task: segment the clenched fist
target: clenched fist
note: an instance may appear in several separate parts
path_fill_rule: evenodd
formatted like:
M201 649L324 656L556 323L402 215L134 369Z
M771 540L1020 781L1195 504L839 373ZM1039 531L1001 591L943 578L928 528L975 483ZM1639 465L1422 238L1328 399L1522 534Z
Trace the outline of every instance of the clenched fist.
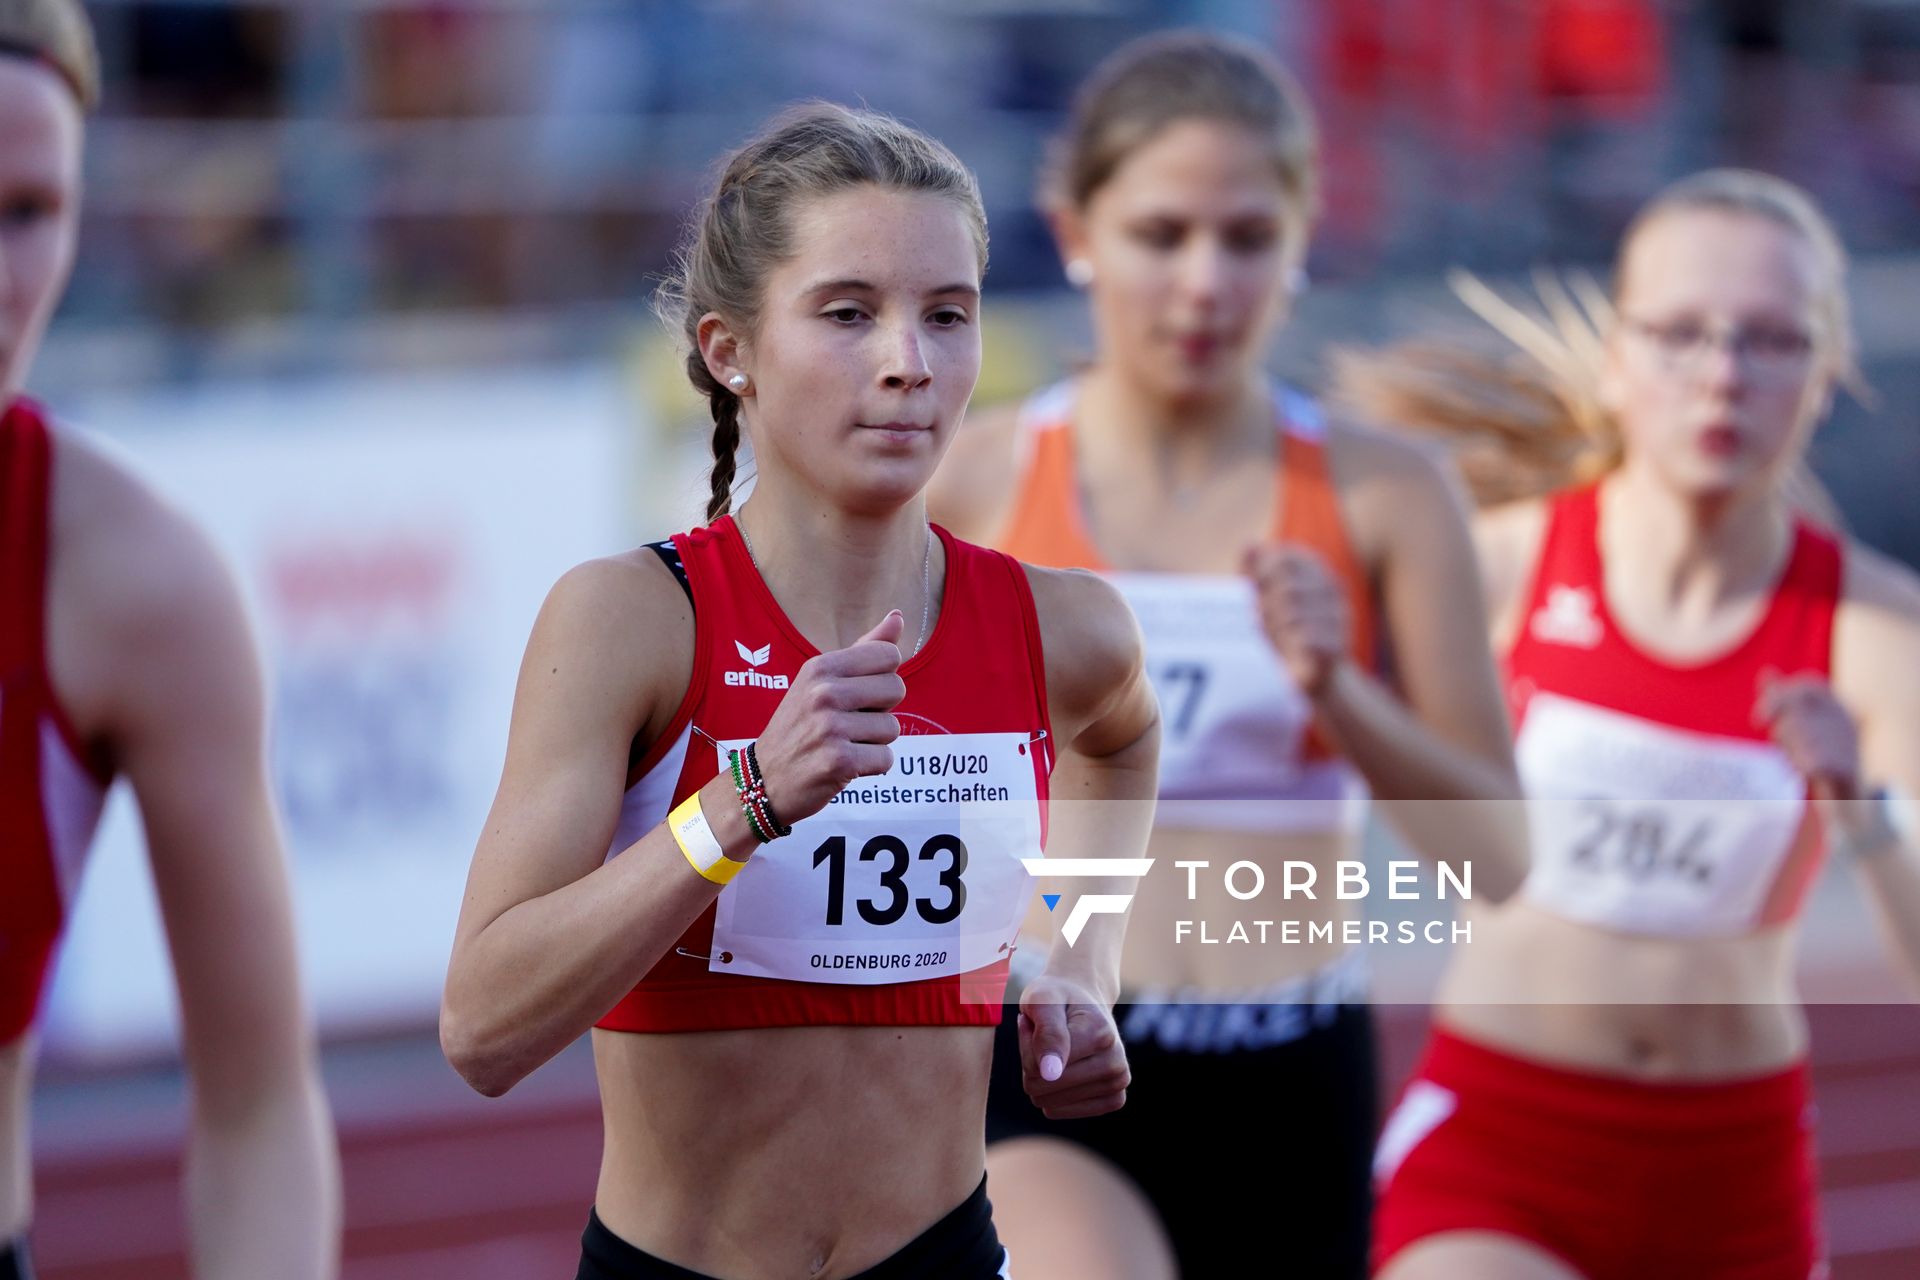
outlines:
M763 774L767 798L783 822L790 824L817 813L857 777L885 774L894 762L890 744L900 735L899 723L891 711L906 695L898 643L904 626L901 613L890 611L875 628L848 647L815 656L802 665L756 743L755 752Z
M1254 584L1261 621L1266 634L1298 686L1310 697L1316 697L1326 688L1338 666L1347 657L1351 640L1351 610L1344 589L1323 560L1311 550L1294 544L1270 544L1249 548L1243 559L1244 571Z

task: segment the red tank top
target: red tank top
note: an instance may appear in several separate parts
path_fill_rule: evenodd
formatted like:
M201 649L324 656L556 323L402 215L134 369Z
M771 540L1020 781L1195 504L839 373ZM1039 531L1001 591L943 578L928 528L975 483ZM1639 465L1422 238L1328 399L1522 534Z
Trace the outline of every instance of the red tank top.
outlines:
M37 407L18 399L0 417L0 887L0 1044L12 1043L31 1027L38 1011L45 975L102 808L109 779L89 766L78 735L53 693L44 647L49 550L52 438Z
M1771 741L1754 711L1765 681L1786 675L1830 675L1833 620L1842 589L1842 548L1834 538L1804 522L1797 524L1789 557L1759 623L1745 639L1710 660L1679 664L1655 658L1621 633L1607 607L1599 545L1599 489L1593 485L1554 498L1525 613L1506 660L1506 679L1518 729L1516 757L1531 801L1534 859L1526 890L1531 899L1572 918L1628 932L1681 936L1727 936L1794 919L1819 868L1823 844L1804 780Z
M1032 884L1016 859L1041 854L1050 764L1048 708L1037 617L1023 567L1010 557L960 541L936 526L946 553L947 572L939 619L923 647L900 667L907 693L895 711L903 727L890 774L859 780L789 836L762 847L707 911L597 1026L627 1032L668 1032L805 1025L993 1025L998 1023L1013 945ZM728 516L705 528L673 538L695 609L695 660L688 690L668 731L634 764L609 857L619 855L725 767L719 748L758 736L801 664L817 653L775 603Z

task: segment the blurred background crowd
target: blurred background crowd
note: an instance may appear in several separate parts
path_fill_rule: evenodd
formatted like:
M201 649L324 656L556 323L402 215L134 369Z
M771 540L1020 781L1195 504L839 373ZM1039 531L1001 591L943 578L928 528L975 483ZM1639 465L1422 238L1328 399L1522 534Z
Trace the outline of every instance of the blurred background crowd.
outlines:
M40 375L47 391L579 356L653 338L643 305L711 161L777 104L810 95L863 103L903 116L949 142L982 178L995 241L991 285L997 302L1058 294L1059 266L1032 198L1034 168L1076 82L1109 50L1146 29L1189 23L1269 42L1303 79L1322 115L1328 200L1311 272L1339 301L1306 309L1288 352L1315 352L1328 336L1366 336L1388 320L1391 298L1452 264L1500 274L1551 261L1599 266L1627 213L1665 180L1708 164L1752 165L1794 178L1822 198L1863 263L1859 298L1871 362L1889 408L1911 397L1900 260L1920 235L1920 6L1907 0L813 0L341 0L102 0L92 5L106 62L107 102L92 131L85 255ZM1820 459L1840 487L1868 486L1862 530L1915 556L1920 533L1896 520L1884 469L1850 465L1836 432ZM1021 384L1025 371L989 365L982 398Z
M700 412L646 304L713 160L780 104L807 96L868 104L943 138L981 177L993 236L980 404L1025 393L1085 349L1085 325L1033 200L1036 169L1076 84L1106 53L1149 29L1193 24L1261 40L1300 76L1321 117L1326 199L1305 297L1273 358L1276 371L1313 386L1327 346L1468 320L1441 283L1452 265L1512 280L1545 263L1602 274L1630 212L1669 179L1710 164L1760 167L1802 183L1823 201L1855 254L1854 299L1875 404L1841 403L1812 455L1859 536L1915 564L1920 546L1920 0L89 0L103 55L106 100L90 126L81 261L33 379L56 415L110 435L219 537L244 578L275 671L275 770L289 829L306 958L349 1154L349 1276L535 1275L583 1217L596 1142L591 1079L576 1053L504 1109L477 1110L440 1063L429 1036L465 865L498 772L514 666L543 590L568 564L691 524L707 451ZM125 812L106 833L55 991L44 1097L42 1266L53 1279L176 1274L173 1185L159 1174L179 1125L166 971ZM1920 1223L1920 1169L1910 1152L1866 1221ZM485 1171L502 1163L544 1174L507 1193ZM516 1124L507 1146L481 1148L480 1127ZM1912 1095L1891 1104L1920 1147Z

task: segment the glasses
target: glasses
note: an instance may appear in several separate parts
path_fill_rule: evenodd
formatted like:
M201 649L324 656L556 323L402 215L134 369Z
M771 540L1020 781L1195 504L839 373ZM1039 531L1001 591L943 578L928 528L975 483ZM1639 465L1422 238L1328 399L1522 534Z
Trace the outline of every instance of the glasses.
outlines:
M1814 339L1806 330L1786 325L1759 324L1723 330L1691 319L1658 322L1624 315L1621 319L1628 330L1648 341L1668 368L1689 373L1702 369L1709 354L1725 346L1751 375L1771 380L1788 380L1806 373L1814 351Z

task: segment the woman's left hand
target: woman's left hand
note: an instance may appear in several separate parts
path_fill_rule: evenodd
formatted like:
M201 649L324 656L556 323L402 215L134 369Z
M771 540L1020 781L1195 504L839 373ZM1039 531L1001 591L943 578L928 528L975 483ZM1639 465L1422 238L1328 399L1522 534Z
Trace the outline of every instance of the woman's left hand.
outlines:
M1022 994L1017 1025L1023 1083L1030 1098L1050 1120L1078 1119L1109 1113L1123 1106L1130 1078L1125 1051L1108 1004L1077 981L1048 972L1035 979Z

